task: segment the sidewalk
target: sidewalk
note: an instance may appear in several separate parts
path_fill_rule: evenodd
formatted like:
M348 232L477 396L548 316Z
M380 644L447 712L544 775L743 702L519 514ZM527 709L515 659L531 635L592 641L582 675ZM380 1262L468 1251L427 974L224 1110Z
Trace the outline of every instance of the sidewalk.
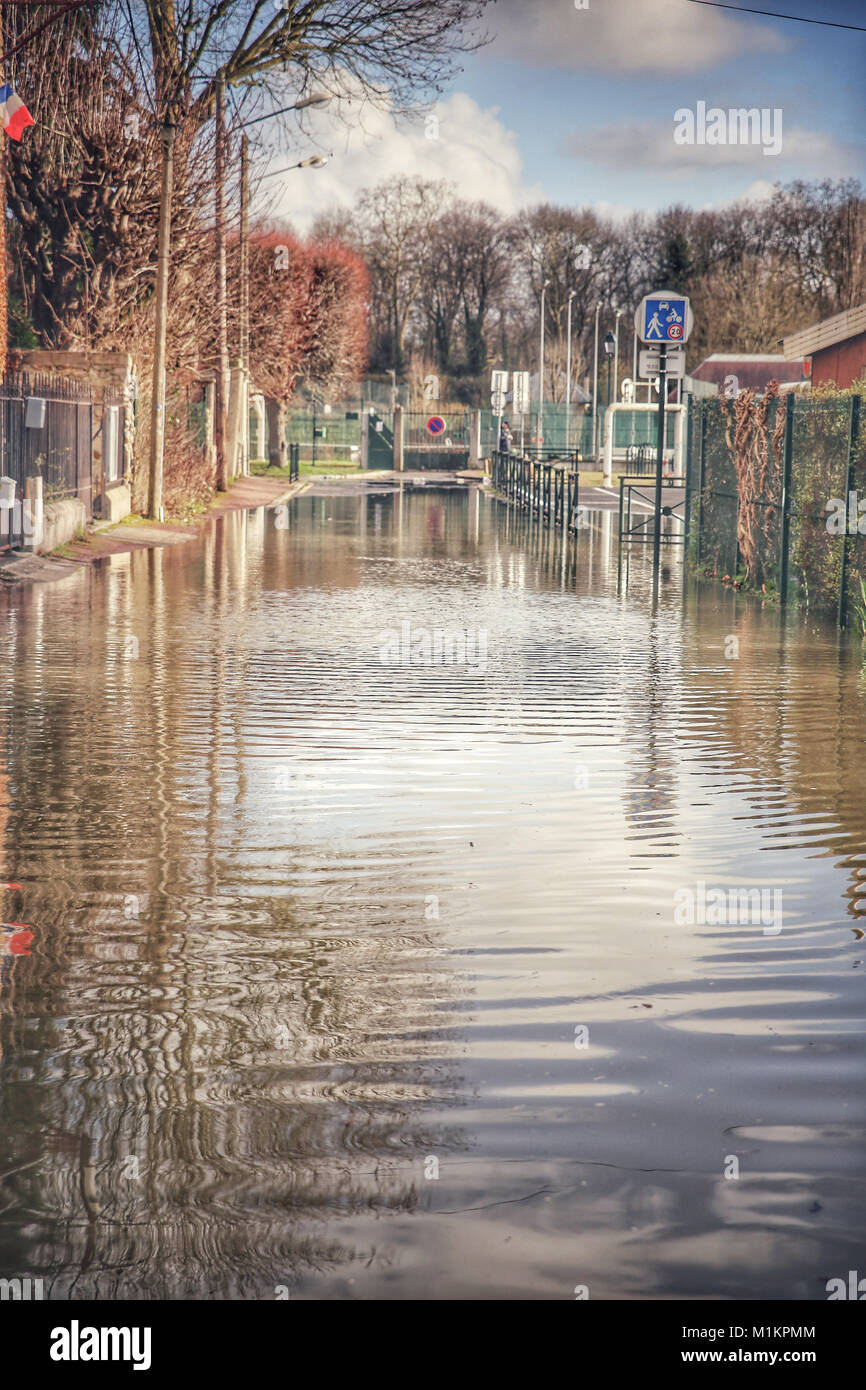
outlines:
M306 490L314 479L302 479L287 487L284 479L247 476L236 480L225 493L216 494L207 511L190 522L166 523L127 521L92 533L83 541L71 541L64 547L62 555L14 554L5 559L0 558L0 580L9 583L46 582L66 578L82 564L93 564L113 555L168 545L182 544L197 538L207 522L224 513L276 505Z

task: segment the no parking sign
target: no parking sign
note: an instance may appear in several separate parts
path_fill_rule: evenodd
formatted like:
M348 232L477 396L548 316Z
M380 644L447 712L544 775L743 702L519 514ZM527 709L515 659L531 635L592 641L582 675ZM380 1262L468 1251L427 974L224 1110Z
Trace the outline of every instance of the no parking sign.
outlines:
M426 428L429 433L434 436L442 435L446 428L446 423L443 417L439 416L432 416L427 421Z

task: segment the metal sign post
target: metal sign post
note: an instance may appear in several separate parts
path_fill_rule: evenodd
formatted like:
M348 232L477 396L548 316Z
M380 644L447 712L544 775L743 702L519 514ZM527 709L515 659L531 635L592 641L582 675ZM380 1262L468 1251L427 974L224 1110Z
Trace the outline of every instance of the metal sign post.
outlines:
M639 357L639 376L644 379L657 377L660 367L660 348L654 347L641 350ZM667 346L667 375L672 378L682 378L685 373L685 354L683 348Z
M662 488L663 463L665 436L665 409L667 389L667 349L663 344L660 349L659 380L659 400L657 422L657 442L654 511L655 509L655 526L653 542L653 575L655 584L658 575L660 559Z
M508 389L509 373L503 370L493 370L491 374L491 408L497 419L496 447L498 450L502 429L502 422L506 401L506 394Z
M525 416L530 406L530 379L528 371L517 371L512 374L512 385L513 407L515 413L520 415L520 428L521 432L520 451L522 456L525 450Z
M661 536L663 463L665 439L665 414L669 350L673 359L670 363L670 372L678 378L684 373L685 357L679 349L688 341L695 319L687 296L663 290L645 296L635 311L634 321L636 334L646 346L640 357L640 374L645 377L654 375L657 369L659 390L655 491L655 526L653 542L653 574L654 590L658 582Z

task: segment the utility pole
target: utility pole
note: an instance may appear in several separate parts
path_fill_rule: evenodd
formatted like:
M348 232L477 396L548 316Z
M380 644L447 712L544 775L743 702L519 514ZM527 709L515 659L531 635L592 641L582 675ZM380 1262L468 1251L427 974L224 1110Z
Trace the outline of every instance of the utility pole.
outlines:
M543 434L544 371L545 367L545 301L546 291L551 282L549 278L543 281L541 293L540 318L539 367L539 407L537 419L537 459L542 459Z
M593 454L594 462L598 463L599 449L598 420L598 360L599 338L599 316L602 307L600 303L596 305L595 317L594 340L593 394Z
M241 191L240 252L240 332L239 353L244 371L248 375L249 371L250 303L249 260L249 171L248 138L244 133L241 139L240 171Z
M240 466L243 473L249 473L249 411L250 365L249 354L250 320L249 235L249 167L248 138L245 133L241 137L240 166L240 199L241 203L239 257L239 354L241 366L241 378L238 388L239 403L236 436L240 446Z
M163 157L158 238L155 320L155 334L152 389L150 450L148 486L148 515L157 520L161 519L163 488L165 421L166 347L166 326L171 234L171 204L173 184L173 144L177 133L170 107L166 111L162 129Z
M225 204L226 200L225 182L226 178L225 81L224 73L219 73L216 84L215 218L216 252L217 364L215 398L216 485L218 491L225 491L228 483L226 442L227 412L226 389L228 369L227 292Z
M572 340L572 302L577 291L571 290L568 297L567 314L567 346L566 379L566 453L570 453L571 441L570 430L571 408L571 392L572 388L571 377L571 366L572 358L571 354Z

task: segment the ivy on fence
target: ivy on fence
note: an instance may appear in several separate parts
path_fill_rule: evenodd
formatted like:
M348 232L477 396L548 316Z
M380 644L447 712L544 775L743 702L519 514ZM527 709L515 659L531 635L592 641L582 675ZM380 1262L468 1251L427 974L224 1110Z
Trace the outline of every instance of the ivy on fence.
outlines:
M776 382L762 395L743 390L735 399L715 398L692 402L689 425L690 563L693 568L766 593L778 588L781 600L836 614L844 627L859 604L866 607L866 433L860 424L860 404L866 383L857 383L847 391L823 390L808 397L783 397ZM863 513L855 512L862 497ZM842 525L832 524L842 514Z

